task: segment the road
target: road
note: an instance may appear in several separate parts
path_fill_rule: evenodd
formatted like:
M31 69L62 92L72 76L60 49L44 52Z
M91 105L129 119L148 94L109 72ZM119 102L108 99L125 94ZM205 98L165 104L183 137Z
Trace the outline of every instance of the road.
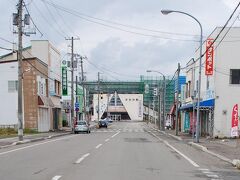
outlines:
M152 129L142 122L115 122L107 129L104 128L92 130L91 134L84 134L70 135L50 140L15 146L10 148L0 150L0 180L73 180L77 179L100 180L160 180L201 180L205 179L220 180L239 180L240 175L239 171L228 164L218 159L193 148L181 142L165 136Z

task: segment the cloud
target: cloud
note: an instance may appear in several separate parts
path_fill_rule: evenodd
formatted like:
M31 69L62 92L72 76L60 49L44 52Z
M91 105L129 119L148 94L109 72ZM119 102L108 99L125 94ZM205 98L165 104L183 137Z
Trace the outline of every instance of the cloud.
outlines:
M98 44L98 46L91 51L90 61L100 68L98 70L94 67L89 67L89 71L92 71L108 69L111 71L113 71L123 75L114 74L116 78L123 79L130 79L133 77L138 77L145 74L147 69L152 69L157 70L167 75L170 75L174 73L177 67L177 63L179 62L183 63L189 60L191 58L187 56L194 53L194 46L190 42L188 46L181 43L174 43L169 41L164 44L157 40L153 39L146 41L140 41L130 46L125 43L119 39L113 38L109 38L105 42ZM129 74L129 77L125 76Z

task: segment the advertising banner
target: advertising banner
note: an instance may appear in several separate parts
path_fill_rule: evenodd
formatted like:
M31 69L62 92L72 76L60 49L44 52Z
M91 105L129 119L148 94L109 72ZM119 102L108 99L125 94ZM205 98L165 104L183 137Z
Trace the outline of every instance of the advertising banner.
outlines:
M67 96L68 94L68 89L67 74L67 67L62 67L62 94L63 96Z
M213 71L214 57L214 52L213 39L207 39L206 44L206 56L205 71L205 75L213 75Z
M238 104L235 104L232 111L232 118L231 133L231 137L239 136L238 135Z

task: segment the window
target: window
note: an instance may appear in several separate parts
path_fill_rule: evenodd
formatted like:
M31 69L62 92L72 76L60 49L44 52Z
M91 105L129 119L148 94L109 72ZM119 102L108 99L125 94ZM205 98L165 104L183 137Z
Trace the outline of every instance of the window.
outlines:
M58 95L60 95L60 82L56 80L55 79L54 84L55 94Z
M18 81L8 81L8 92L14 92L18 91Z
M208 91L209 89L209 79L207 77L207 82L206 87Z
M230 84L240 84L240 69L230 69Z

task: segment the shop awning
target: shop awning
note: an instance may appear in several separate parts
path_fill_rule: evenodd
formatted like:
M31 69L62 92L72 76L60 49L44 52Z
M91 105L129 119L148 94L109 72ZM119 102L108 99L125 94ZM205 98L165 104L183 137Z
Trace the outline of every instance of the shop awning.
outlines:
M48 97L40 95L38 95L38 105L41 106L49 106L49 102Z
M215 99L208 99L210 100L201 101L200 104L200 108L210 108L214 107L214 105ZM189 104L185 105L184 104L181 108L180 106L180 110L189 109L193 108L193 104ZM195 104L195 108L196 106L198 104Z

